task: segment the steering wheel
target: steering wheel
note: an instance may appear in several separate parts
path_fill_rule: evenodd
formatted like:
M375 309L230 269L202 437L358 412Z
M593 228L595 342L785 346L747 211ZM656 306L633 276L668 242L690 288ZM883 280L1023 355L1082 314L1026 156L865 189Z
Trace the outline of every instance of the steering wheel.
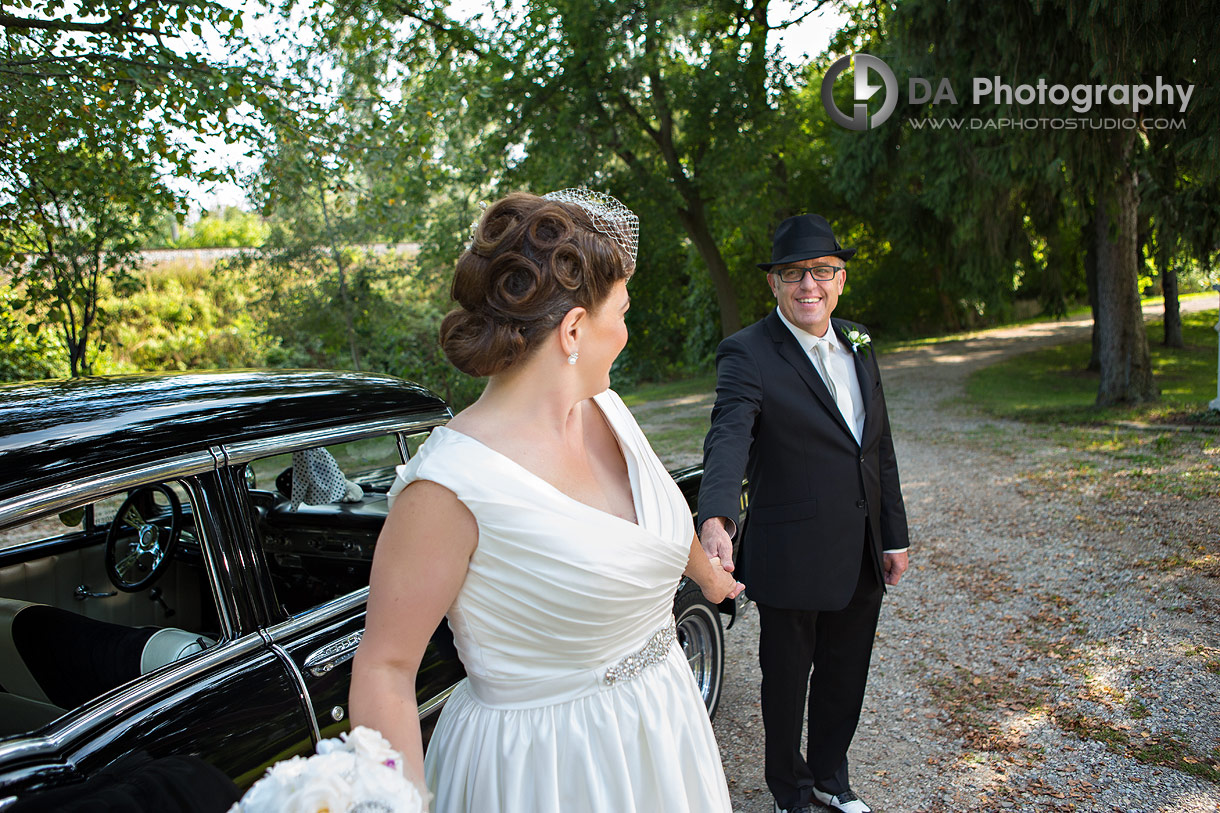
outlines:
M112 522L106 538L105 565L108 577L113 585L124 592L137 592L149 586L159 577L170 560L170 554L179 537L182 521L182 510L179 498L172 489L163 484L141 486L130 492L119 508ZM159 493L165 497L170 509L170 517L145 520L138 506L152 504L153 493Z

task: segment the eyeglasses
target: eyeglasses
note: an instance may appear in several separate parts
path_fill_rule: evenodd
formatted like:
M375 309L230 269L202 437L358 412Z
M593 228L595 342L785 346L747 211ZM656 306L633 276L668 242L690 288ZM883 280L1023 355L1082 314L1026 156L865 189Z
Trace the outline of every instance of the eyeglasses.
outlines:
M813 266L787 266L774 271L783 282L792 284L801 282L807 272L815 281L828 281L833 280L838 272L845 269L831 265L815 265Z

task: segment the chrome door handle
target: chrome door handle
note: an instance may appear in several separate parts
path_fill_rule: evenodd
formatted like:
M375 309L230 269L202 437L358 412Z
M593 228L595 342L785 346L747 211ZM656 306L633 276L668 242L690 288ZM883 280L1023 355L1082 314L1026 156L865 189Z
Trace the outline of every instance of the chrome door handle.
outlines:
M90 591L86 584L79 584L75 589L73 593L75 599L81 601L91 598L99 598L112 597L117 595L117 591L103 592Z
M363 635L364 630L360 630L324 646L310 654L304 661L304 666L316 677L320 677L331 671L335 667L353 658Z

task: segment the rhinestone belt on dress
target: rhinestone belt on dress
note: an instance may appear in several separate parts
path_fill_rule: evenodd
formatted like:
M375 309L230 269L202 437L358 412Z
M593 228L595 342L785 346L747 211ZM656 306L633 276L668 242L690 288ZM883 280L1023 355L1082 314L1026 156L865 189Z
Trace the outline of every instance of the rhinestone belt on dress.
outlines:
M647 667L662 662L676 639L676 627L672 616L668 624L659 629L640 650L626 657L607 669L604 679L607 685L613 685L620 681L635 678Z

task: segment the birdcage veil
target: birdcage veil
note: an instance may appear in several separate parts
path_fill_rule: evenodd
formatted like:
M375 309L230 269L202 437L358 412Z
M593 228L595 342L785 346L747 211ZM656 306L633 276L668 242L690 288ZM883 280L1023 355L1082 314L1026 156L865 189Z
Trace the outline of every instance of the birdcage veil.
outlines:
M567 188L546 193L541 198L558 202L575 204L585 210L589 215L597 231L611 238L625 253L634 265L637 256L639 225L639 218L621 202L608 194L581 187L579 188Z

